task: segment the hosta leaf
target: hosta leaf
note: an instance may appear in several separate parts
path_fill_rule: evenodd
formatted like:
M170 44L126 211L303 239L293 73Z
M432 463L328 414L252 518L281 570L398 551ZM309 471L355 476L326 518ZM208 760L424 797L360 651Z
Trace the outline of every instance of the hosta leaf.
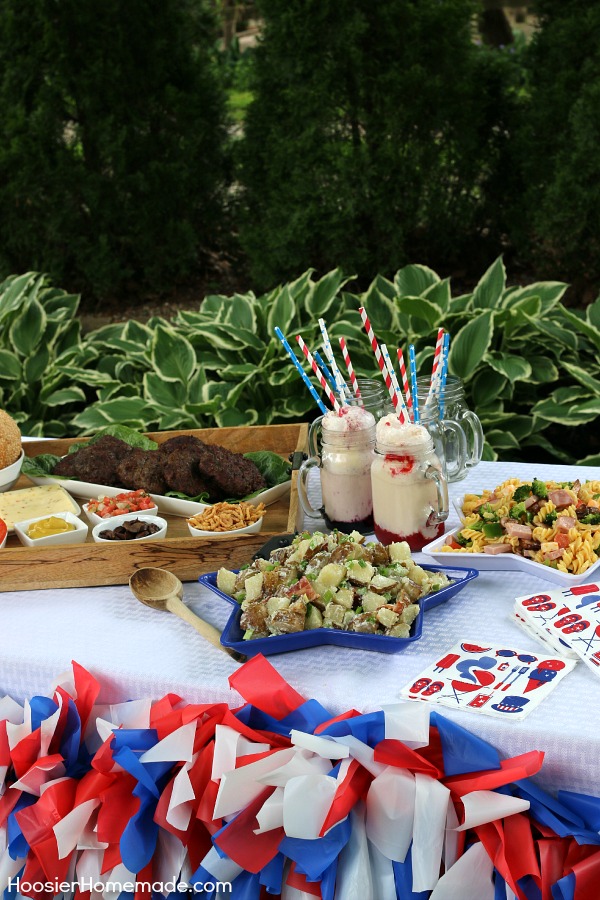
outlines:
M63 388L53 392L45 398L46 405L50 407L61 406L65 404L74 403L85 404L86 400L86 396L83 390L78 387L73 386Z
M496 309L500 304L500 300L504 292L506 281L506 271L501 257L499 257L489 268L479 281L473 293L471 303L473 309Z
M205 322L207 317L216 323L220 323L224 322L227 316L229 297L222 295L207 295L204 299L200 307L200 313ZM193 322L198 313L193 312L180 312L181 317Z
M519 306L521 301L533 297L540 299L542 309L547 313L556 306L564 294L568 286L567 284L560 282L545 281L532 284L527 286L515 288L511 290L510 298L511 306L515 301Z
M451 296L450 281L449 277L437 282L423 292L423 296L438 307L441 314L448 310Z
M600 333L597 328L590 324L582 317L577 315L569 309L563 307L560 311L562 317L566 319L572 325L577 332L585 336L597 350L600 350Z
M34 298L42 284L44 276L34 272L29 272L19 276L11 276L4 281L0 287L0 320L4 319L11 313L21 308L24 297L27 293Z
M593 303L589 304L586 310L586 319L589 325L597 330L600 329L600 296Z
M147 402L140 397L133 398L117 398L101 404L92 405L74 417L73 424L75 428L91 433L108 424L113 423L123 424L135 430L142 430L146 427L147 417L152 411Z
M270 306L267 317L267 330L269 335L273 334L275 327L279 327L284 334L287 334L296 318L296 303L292 296L288 286L284 286L279 291L275 299Z
M300 307L304 306L305 300L311 288L311 278L315 270L310 268L294 281L290 282L286 286L295 303ZM280 291L281 287L275 290ZM269 300L268 305L272 302Z
M257 327L255 307L248 297L239 294L235 294L229 300L227 306L227 313L225 321L231 324L236 329L244 329L254 333Z
M44 288L39 294L39 299L43 306L49 319L52 318L56 320L65 320L75 316L79 305L80 295L68 294L61 289L57 288Z
M552 458L556 459L562 463L568 464L572 464L575 458L573 454L569 454L552 442L541 433L537 432L522 442L524 447L529 446L535 448L538 456L540 450L546 451Z
M508 432L518 441L522 441L531 434L534 428L534 420L532 416L519 415L509 412L484 412L481 417L486 436L489 431L501 430L503 432Z
M440 310L434 303L429 300L413 296L412 297L404 296L397 301L397 306L400 312L411 317L411 319L418 319L423 320L426 325L427 329L433 328L439 324L440 320Z
M533 296L522 298L515 298L513 293L502 299L500 305L503 310L508 310L512 312L521 310L531 316L536 317L541 313L542 307L542 300L537 296Z
M42 306L36 298L30 297L25 303L20 313L14 320L9 330L9 335L14 349L20 356L27 357L34 353L43 336L47 319L46 314Z
M494 461L498 460L498 454L490 445L487 441L484 441L482 456L482 461Z
M154 414L158 417L158 426L160 431L165 431L182 429L187 428L194 428L198 427L198 419L186 410L176 409L165 410L157 407Z
M571 427L586 424L593 421L600 416L600 397L593 400L561 404L550 398L540 401L534 405L532 412L543 420L557 423L561 425Z
M552 341L552 346L555 348L558 359L562 354L563 347L573 350L577 350L578 343L577 337L572 330L568 330L557 324L549 319L537 319L528 315L523 312L523 316L534 332L540 332L548 336Z
M165 381L181 381L186 382L192 375L196 367L196 355L190 342L174 329L158 325L155 330L151 345L151 359L153 367Z
M532 367L532 372L529 381L535 384L550 383L556 382L559 376L558 370L554 363L548 357L536 356L528 356Z
M486 362L496 371L507 378L510 382L526 380L530 377L532 370L531 364L526 360L521 357L505 354L495 351L491 351L486 357Z
M41 345L35 354L24 361L23 368L23 376L29 385L42 381L44 375L48 367L50 358L50 352L47 346Z
M258 420L258 415L257 411L252 409L240 410L233 408L224 408L215 414L215 420L219 427L227 427L244 426L256 424Z
M577 385L573 386L563 387L557 389L552 392L551 397L555 402L562 404L567 404L580 399L589 399L589 392L583 385Z
M520 449L520 443L509 431L499 430L490 430L485 433L486 441L496 450L501 450Z
M21 364L17 356L13 353L7 350L0 349L0 380L20 380L22 377L22 371Z
M487 351L491 342L493 330L493 312L489 310L478 315L466 324L455 336L451 344L449 359L449 368L452 373L465 380L471 377L481 362Z
M394 277L394 282L397 292L401 297L407 295L414 296L418 296L422 294L433 285L440 281L439 276L431 269L426 266L417 264L412 264L404 267L399 270Z
M231 365L223 367L220 373L222 380L227 381L236 381L252 374L257 374L258 372L257 366L251 363L243 363L235 365Z
M448 308L448 313L452 315L458 315L462 313L470 306L473 295L471 294L466 294L455 297L451 297Z
M317 319L326 315L342 286L348 282L350 278L344 276L341 268L336 268L325 275L317 282L313 285L306 298L305 305L306 310L313 319Z
M600 454L595 454L583 458L576 462L575 464L579 466L587 466L600 467Z
M396 318L395 303L382 288L382 284L385 280L377 277L371 284L366 292L361 297L356 309L362 306L366 309L367 315L376 334L380 331L386 329L395 329ZM359 321L362 326L362 321L359 313Z
M474 399L475 408L488 406L496 400L506 385L506 378L497 371L486 367L478 372L473 379L471 387L471 394Z
M576 381L587 388L594 395L600 395L600 381L598 377L598 372L594 375L579 366L571 364L566 361L562 363L562 368L568 372Z
M60 373L75 383L79 382L91 386L99 385L103 386L109 383L112 379L108 374L90 369L79 368L74 366L60 365L55 364L56 373Z
M187 398L187 384L182 381L166 381L158 374L154 372L145 372L143 379L143 391L145 399L162 407L167 408L179 407L183 406Z

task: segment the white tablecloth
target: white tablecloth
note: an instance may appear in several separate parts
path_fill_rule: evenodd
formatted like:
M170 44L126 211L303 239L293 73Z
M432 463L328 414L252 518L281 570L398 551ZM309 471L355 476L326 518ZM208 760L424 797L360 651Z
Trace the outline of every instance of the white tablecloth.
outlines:
M0 695L7 693L20 702L36 694L51 694L53 679L69 668L72 659L90 670L103 684L101 703L146 697L157 698L172 691L191 702L224 701L237 706L242 699L228 687L227 677L238 667L228 656L204 642L196 632L174 616L150 610L134 599L127 586L0 593ZM328 646L269 657L277 669L305 698L315 697L335 715L351 707L363 712L379 709L383 703L398 702L400 689L459 640L502 643L534 652L541 647L509 620L514 597L538 590L545 581L518 573L483 572L456 597L426 613L422 638L395 656ZM534 749L545 751L545 764L537 780L544 787L600 794L600 681L581 663L528 718L519 723L437 707L439 711L495 745L503 755L512 756ZM599 476L598 469L504 463L481 463L462 482L450 486L451 497L493 486L512 476L530 479L535 476L567 480L577 473L582 480ZM224 625L230 608L197 583L185 585L185 598L193 609L220 628ZM452 508L448 530L458 523Z

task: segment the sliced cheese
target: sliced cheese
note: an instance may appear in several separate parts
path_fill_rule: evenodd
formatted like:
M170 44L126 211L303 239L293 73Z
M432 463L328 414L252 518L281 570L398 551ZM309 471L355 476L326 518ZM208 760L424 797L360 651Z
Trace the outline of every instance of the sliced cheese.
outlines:
M70 511L76 515L80 512L80 507L65 489L59 485L44 485L7 492L0 494L0 517L6 524L9 531L13 529L14 523L54 513Z

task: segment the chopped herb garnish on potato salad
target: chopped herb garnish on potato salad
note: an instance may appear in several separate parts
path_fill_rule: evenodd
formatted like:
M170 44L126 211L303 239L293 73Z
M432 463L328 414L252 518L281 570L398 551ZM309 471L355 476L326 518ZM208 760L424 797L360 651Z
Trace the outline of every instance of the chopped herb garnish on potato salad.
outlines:
M363 633L405 638L409 636L411 625L419 613L419 599L452 583L443 573L426 571L412 560L407 542L395 543L388 547L367 541L357 532L347 535L335 531L327 535L320 532L297 535L290 546L273 551L269 560L258 559L238 573L222 568L217 572L217 588L240 602L242 607L241 624L245 640L285 634L323 627Z

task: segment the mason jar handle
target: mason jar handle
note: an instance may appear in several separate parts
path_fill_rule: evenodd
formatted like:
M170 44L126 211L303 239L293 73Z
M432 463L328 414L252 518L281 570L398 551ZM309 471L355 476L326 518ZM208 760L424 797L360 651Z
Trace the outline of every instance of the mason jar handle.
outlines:
M312 421L309 427L308 446L308 451L311 457L317 457L320 451L318 446L319 436L321 432L321 424L323 419L322 415Z
M432 520L435 525L443 522L448 518L449 510L447 495L447 491L444 492L445 482L441 473L436 467L429 465L425 471L425 477L435 482L437 494L437 500L438 510L432 510Z
M465 410L461 417L469 423L472 431L473 441L472 452L467 454L467 467L472 467L478 464L481 460L483 451L484 437L482 426L478 417L472 410Z
M448 457L446 454L446 466L448 481L457 481L461 479L465 472L469 458L469 454L467 440L464 430L458 422L450 419L444 419L441 423L445 433L450 431L454 436L457 448L457 458L452 468L449 464Z
M320 466L320 461L318 457L314 456L303 462L299 470L297 486L300 504L306 516L310 518L321 518L321 511L313 508L308 500L307 487L307 480L309 472L312 468Z

